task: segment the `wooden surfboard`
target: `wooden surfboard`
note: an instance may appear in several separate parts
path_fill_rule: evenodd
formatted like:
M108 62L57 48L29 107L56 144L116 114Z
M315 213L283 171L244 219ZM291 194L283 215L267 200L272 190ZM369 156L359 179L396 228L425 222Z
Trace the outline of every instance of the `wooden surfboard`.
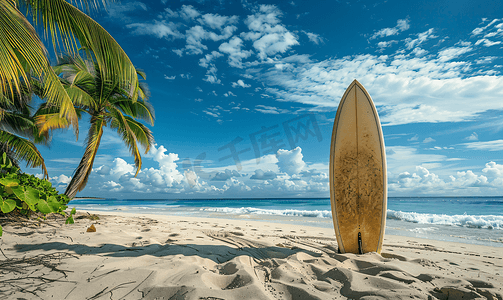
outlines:
M381 252L384 237L387 203L387 183L385 149L381 125L376 108L370 96L363 86L355 79L346 90L339 104L334 123L330 153L330 191L333 220L340 253L354 253Z

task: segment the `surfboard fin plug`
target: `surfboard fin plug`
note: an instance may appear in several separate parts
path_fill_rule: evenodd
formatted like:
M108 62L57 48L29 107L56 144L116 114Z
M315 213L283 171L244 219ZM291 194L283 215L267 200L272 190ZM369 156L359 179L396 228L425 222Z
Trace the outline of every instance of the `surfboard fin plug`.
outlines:
M363 254L362 243L361 232L359 232L358 235L358 252L359 254Z

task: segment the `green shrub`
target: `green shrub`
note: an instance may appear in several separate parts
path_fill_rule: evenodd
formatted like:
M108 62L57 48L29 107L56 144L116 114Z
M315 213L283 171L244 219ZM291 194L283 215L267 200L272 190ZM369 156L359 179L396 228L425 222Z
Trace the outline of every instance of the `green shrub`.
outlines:
M32 175L21 173L19 168L15 167L5 153L2 153L0 159L0 209L2 213L6 214L11 212L16 209L22 214L28 216L33 212L39 212L43 214L56 213L66 216L65 210L70 199L65 194L59 194L49 181L44 179L40 179ZM65 223L70 224L74 224L73 216L75 213L75 207L71 212ZM2 234L2 229L0 225L0 237Z

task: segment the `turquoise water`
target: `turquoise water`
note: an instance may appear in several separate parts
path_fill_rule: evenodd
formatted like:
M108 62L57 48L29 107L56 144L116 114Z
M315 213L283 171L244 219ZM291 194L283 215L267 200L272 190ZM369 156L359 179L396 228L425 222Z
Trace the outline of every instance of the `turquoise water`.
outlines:
M503 197L424 197L418 198L396 197L389 197L388 203L386 234L398 235L476 244L503 247ZM82 199L72 200L69 205L78 209L93 211L123 211L133 213L142 213L202 217L236 219L246 219L271 222L288 223L327 228L333 228L330 199L300 199L237 199L165 200L107 199L103 200L91 199Z

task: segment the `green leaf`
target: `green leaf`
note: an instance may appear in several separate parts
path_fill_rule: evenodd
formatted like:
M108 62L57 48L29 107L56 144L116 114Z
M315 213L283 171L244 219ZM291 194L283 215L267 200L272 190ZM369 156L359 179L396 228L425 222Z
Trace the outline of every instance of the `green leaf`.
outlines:
M0 236L4 235L3 234L3 230L1 224L0 226Z
M74 207L71 211L72 216L74 214L76 214L76 208Z
M50 213L55 212L51 206L44 200L43 199L39 199L37 206L38 209L41 213L46 214Z
M7 177L5 177L0 179L0 184L4 185L5 186L16 186L20 184L19 180L13 178Z
M12 200L16 201L16 207L19 209L23 209L23 203L25 202L23 202L19 199L16 197L16 198Z
M63 205L61 203L57 201L56 197L52 196L50 196L49 198L48 196L47 202L52 208L54 212L57 212L61 209L59 208Z
M8 213L10 212L16 208L16 201L11 199L2 199L0 196L0 207L2 212L4 213Z
M34 205L38 203L39 197L40 199L39 191L35 189L28 186L26 187L18 186L14 186L16 187L12 187L12 190L17 197L21 200L28 204L33 211Z
M74 224L74 220L71 214L67 219L66 218L65 224Z

